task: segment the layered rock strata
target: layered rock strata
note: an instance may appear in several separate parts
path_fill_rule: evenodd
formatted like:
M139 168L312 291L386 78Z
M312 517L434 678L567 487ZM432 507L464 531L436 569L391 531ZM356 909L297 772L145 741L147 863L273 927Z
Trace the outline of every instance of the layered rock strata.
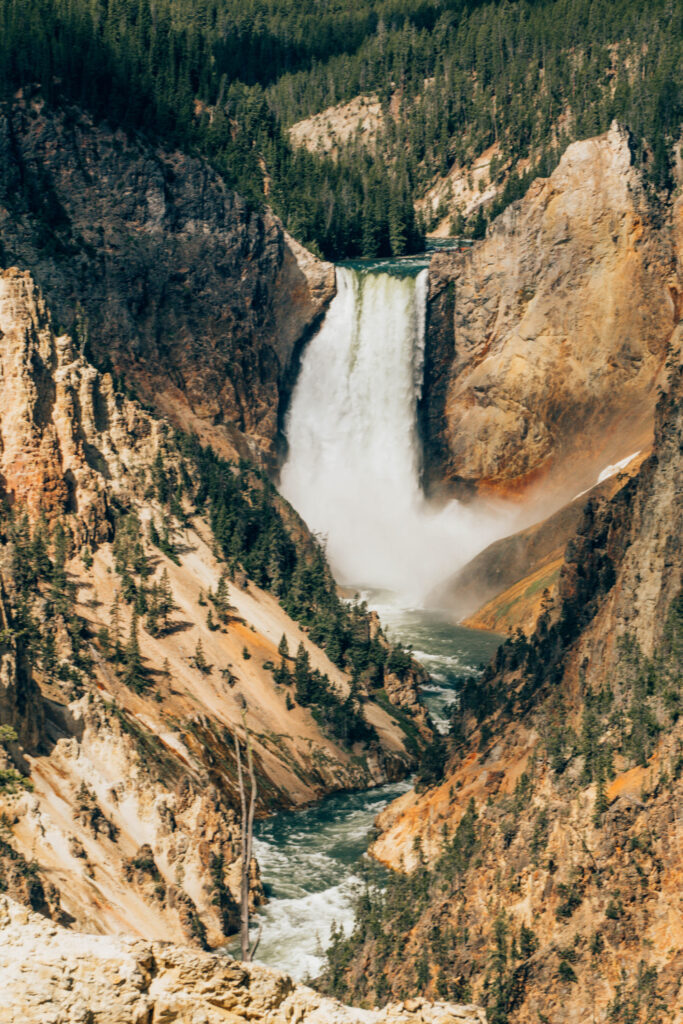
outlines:
M335 290L334 268L314 258L286 234L280 222L269 211L254 212L205 162L179 153L164 152L141 140L96 124L79 111L49 111L40 99L19 101L0 117L0 264L31 270L55 317L100 368L110 369L147 403L229 455L243 454L273 466L279 423L296 370L300 345L323 314Z
M427 485L431 491L468 496L474 492L537 497L536 484L542 484L546 511L559 507L593 482L603 467L651 444L653 412L669 345L680 318L682 285L676 239L681 212L654 211L632 164L628 133L614 125L606 135L570 145L551 177L534 181L526 195L497 218L484 239L465 252L436 254L431 262L424 388L421 411Z

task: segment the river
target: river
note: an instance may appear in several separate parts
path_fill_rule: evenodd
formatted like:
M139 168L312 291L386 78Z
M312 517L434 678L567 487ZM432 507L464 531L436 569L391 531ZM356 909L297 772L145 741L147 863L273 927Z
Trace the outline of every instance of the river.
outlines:
M256 919L262 926L262 937L256 960L289 973L298 980L319 974L333 923L349 931L353 925L353 893L360 882L375 817L390 801L411 787L407 781L364 792L335 795L310 808L276 815L256 824L254 847L270 902L260 910ZM391 637L414 645L415 655L430 671L434 683L424 690L424 699L437 723L444 724L444 708L453 698L455 678L462 674L476 673L480 664L490 658L501 638L450 624L443 616L418 609L402 609L384 604L377 606Z
M410 645L433 679L422 695L440 729L446 729L445 707L453 700L456 677L475 673L490 657L501 638L457 627L448 617L423 610L430 591L492 541L510 532L510 509L480 502L476 508L451 501L436 506L424 496L421 478L422 454L416 416L422 391L428 282L428 256L410 259L348 264L337 269L337 292L320 329L307 345L285 424L289 452L281 471L280 490L323 541L337 580L352 591L357 589L378 612L389 637ZM367 792L333 796L315 807L270 818L257 825L254 848L271 901L257 915L263 931L257 959L301 978L319 973L333 922L347 930L353 925L353 899L377 813L408 786L407 782Z

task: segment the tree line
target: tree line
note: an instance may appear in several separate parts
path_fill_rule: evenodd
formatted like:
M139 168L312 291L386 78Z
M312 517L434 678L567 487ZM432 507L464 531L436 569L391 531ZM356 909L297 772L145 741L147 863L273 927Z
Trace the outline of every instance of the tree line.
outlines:
M679 135L683 104L683 0L656 0L646 5L634 0L469 0L364 0L351 6L338 0L325 0L309 8L289 0L0 0L0 95L10 98L18 88L38 85L47 102L70 101L131 130L147 131L165 145L178 146L206 155L231 185L256 206L268 201L297 238L328 258L401 254L422 246L424 226L414 216L414 199L454 165L465 167L488 146L498 145L490 175L501 182L520 159L528 161L533 173L550 171L568 142L604 131L614 117L632 128L635 154L656 193L672 186L672 147ZM373 149L352 138L333 156L292 149L287 130L297 120L359 95L377 95L385 115ZM503 196L504 203L516 197L521 187L518 181Z

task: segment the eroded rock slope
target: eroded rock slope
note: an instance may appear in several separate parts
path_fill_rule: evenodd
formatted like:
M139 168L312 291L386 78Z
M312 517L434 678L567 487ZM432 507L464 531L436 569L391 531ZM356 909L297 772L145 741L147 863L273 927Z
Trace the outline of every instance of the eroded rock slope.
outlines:
M347 998L399 995L407 990L482 1001L491 1020L522 1024L632 1021L671 1024L683 1020L683 909L681 905L683 781L681 697L683 684L683 472L683 369L677 356L655 418L654 453L612 499L589 502L561 569L558 604L542 614L533 636L506 641L482 679L463 682L453 724L444 780L420 794L407 793L381 814L375 856L408 875L395 877L386 894L368 903L353 939L336 944L328 977L328 989Z
M59 324L73 336L98 367L111 370L148 403L180 426L194 431L229 455L242 454L274 464L279 422L296 370L299 346L321 317L335 291L334 268L314 258L289 236L271 212L253 212L206 163L183 154L164 152L139 139L94 123L80 111L49 111L40 100L19 100L0 116L0 265L30 270Z
M115 390L111 377L90 365L68 334L58 333L31 275L13 268L0 277L0 887L43 913L85 929L217 945L235 930L240 860L235 738L252 737L261 809L298 806L339 788L368 786L399 777L414 763L416 727L429 737L429 724L416 700L414 669L391 670L390 650L374 618L341 603L322 553L295 514L255 469L225 462ZM252 865L252 901L262 897L256 864ZM382 706L372 696L384 686L388 695Z
M681 209L653 211L632 163L628 134L614 125L607 135L570 145L551 177L534 181L525 197L511 206L491 225L486 238L464 253L438 253L431 262L424 391L421 412L428 488L464 496L477 492L540 497L534 485L542 484L545 512L555 509L592 484L603 467L651 445L654 406L670 342L680 320L682 287L680 267Z

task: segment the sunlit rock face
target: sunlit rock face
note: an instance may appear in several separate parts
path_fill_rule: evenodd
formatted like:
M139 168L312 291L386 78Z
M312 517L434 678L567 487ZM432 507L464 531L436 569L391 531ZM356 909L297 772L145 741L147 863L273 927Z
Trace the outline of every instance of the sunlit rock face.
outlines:
M237 1024L244 1021L282 1024L295 1020L305 1024L485 1024L486 1016L480 1007L412 1000L374 1011L349 1008L304 986L294 984L288 976L260 966L246 966L222 956L204 954L165 942L150 943L74 933L55 926L3 896L0 900L0 984L3 993L0 1020L42 1024L56 1020L102 1024L140 1024L151 1021L182 1024Z
M218 588L224 570L209 523L196 506L182 527L182 543L173 558L147 538L152 525L168 515L153 482L159 465L177 480L183 460L169 425L117 390L110 374L98 372L67 333L61 333L30 273L12 268L0 272L0 697L0 765L0 886L7 894L77 928L220 946L237 928L241 857L239 806L233 737L242 724L246 700L259 785L259 810L301 806L332 791L378 785L404 775L412 762L400 724L370 698L364 705L378 740L364 758L324 731L308 708L293 703L285 687L274 687L272 670L283 634L292 652L304 645L311 664L346 696L349 678L297 625L275 598L239 572L229 583L230 618L219 627L207 612L205 594ZM164 577L174 609L168 630L158 631L120 597L121 564L116 549L130 516L138 525L139 552L149 594ZM146 678L142 687L127 684L109 639L135 636ZM41 543L54 555L58 525L64 528L67 586L63 604L56 604L53 565L35 570ZM432 732L415 695L421 675L406 671L391 699L414 710L418 727L428 739ZM251 876L252 903L257 904L263 892L254 861ZM74 656L73 635L88 653L85 666ZM304 527L290 508L288 515L306 544ZM32 634L26 630L25 600L29 601ZM43 574L34 583L21 566ZM191 461L185 467L188 481L198 467ZM199 648L204 652L204 668L196 662Z
M511 206L493 223L486 238L464 253L437 254L431 261L424 390L421 412L427 482L431 490L457 494L486 491L530 495L538 482L556 506L590 485L603 467L651 444L654 406L669 341L680 316L680 272L669 226L653 213L631 159L628 135L615 125L606 135L571 145L550 178L534 181L524 198Z
M13 268L0 272L0 487L3 498L34 516L41 512L50 517L76 512L83 540L94 541L108 539L111 527L107 515L107 492L128 492L134 471L153 458L163 432L159 425L114 389L110 374L101 374L80 354L70 335L55 333L55 324L30 273Z

